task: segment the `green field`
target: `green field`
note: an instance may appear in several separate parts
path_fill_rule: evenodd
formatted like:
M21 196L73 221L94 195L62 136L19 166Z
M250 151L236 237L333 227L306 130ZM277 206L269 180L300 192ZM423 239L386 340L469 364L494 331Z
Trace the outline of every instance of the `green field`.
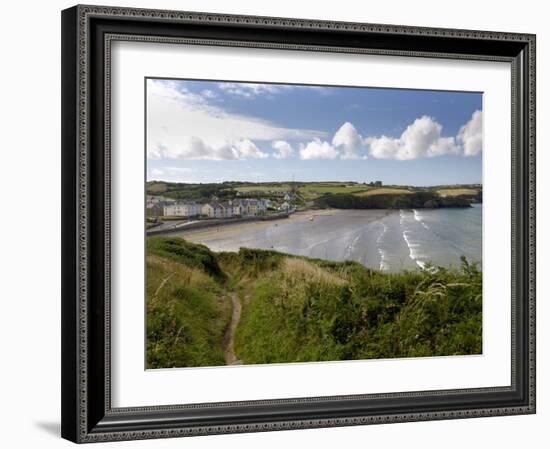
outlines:
M300 186L298 190L300 194L305 194L311 196L318 196L327 193L335 194L338 193L349 193L353 194L367 191L369 188L368 186L351 184L353 185L339 184L324 184L321 183L317 184L308 184Z
M477 195L477 194L479 190L468 188L451 188L447 189L440 189L436 191L442 196L449 196L453 197L463 195Z
M167 191L167 185L168 184L159 182L160 183L151 182L147 184L147 192L150 194L161 194Z
M450 270L434 267L428 270L391 274L369 269L355 262L333 262L297 257L271 251L242 249L237 253L212 253L205 246L193 244L176 237L150 237L147 246L147 367L152 368L223 365L227 360L227 348L231 347L239 363L248 364L452 355L481 353L482 325L482 275L475 265L470 265L464 259L460 270ZM239 305L238 321L234 321L235 304ZM228 333L230 322L235 324L235 333ZM232 343L228 346L228 334Z
M382 187L378 188L371 188L373 189L357 194L360 196L367 196L387 194L388 195L400 195L405 194L405 195L413 193L413 190L406 189L400 188L391 188Z
M252 185L239 186L235 187L234 190L245 193L248 192L278 192L283 193L291 190L291 186L287 184L256 184Z

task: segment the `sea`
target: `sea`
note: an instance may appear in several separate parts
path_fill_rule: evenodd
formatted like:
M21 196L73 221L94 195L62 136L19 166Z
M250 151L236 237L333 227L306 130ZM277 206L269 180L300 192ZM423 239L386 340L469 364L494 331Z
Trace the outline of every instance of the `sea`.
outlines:
M446 267L460 267L460 256L464 256L471 262L482 263L482 204L474 204L469 208L414 209L390 210L337 210L318 215L314 213L299 220L280 221L262 226L240 229L236 225L234 231L216 233L212 232L186 237L193 241L204 244L214 251L237 251L240 247L269 249L297 255L336 261L353 260L369 267L391 272L426 268L429 264Z

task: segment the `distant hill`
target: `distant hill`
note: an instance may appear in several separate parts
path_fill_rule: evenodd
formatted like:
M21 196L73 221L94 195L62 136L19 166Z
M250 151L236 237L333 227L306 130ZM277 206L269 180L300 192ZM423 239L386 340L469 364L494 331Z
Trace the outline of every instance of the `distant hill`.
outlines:
M446 185L426 187L390 185L376 187L365 183L349 182L278 182L255 183L250 182L198 183L179 183L159 181L149 181L146 186L148 195L160 195L181 200L207 201L214 197L223 200L230 199L240 196L277 199L289 192L292 196L292 202L299 207L373 208L468 207L473 203L482 201L482 185Z

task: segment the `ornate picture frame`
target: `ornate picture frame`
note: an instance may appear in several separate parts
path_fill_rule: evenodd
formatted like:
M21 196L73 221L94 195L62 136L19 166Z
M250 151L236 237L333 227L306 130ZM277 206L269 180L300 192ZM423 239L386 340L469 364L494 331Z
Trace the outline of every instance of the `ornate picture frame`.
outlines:
M246 432L478 417L535 413L535 36L527 34L324 21L77 5L62 12L62 437L78 443ZM119 40L158 44L187 44L266 49L291 50L443 59L505 62L511 66L511 214L512 220L511 273L511 382L509 386L330 396L302 397L245 401L121 407L112 407L111 350L111 212L111 117L111 45Z

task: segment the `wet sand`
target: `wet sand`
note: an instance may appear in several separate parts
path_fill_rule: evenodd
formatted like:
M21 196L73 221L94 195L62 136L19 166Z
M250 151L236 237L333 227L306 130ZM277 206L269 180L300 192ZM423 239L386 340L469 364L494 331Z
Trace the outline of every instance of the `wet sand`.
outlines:
M237 251L242 247L274 250L297 255L333 260L355 260L367 266L380 267L380 256L377 246L378 237L383 230L382 218L399 211L387 210L330 210L307 211L296 213L285 219L237 224L196 230L183 231L174 235L179 235L192 242L204 244L214 251Z
M271 220L224 224L219 226L214 226L201 229L182 230L181 232L174 233L171 235L183 236L190 241L198 243L202 240L225 238L229 238L234 235L240 236L244 232L249 232L296 222L311 222L310 218L313 217L313 221L318 217L333 216L342 212L341 210L331 209L326 210L302 211L292 214L287 218ZM378 219L386 214L382 214Z

